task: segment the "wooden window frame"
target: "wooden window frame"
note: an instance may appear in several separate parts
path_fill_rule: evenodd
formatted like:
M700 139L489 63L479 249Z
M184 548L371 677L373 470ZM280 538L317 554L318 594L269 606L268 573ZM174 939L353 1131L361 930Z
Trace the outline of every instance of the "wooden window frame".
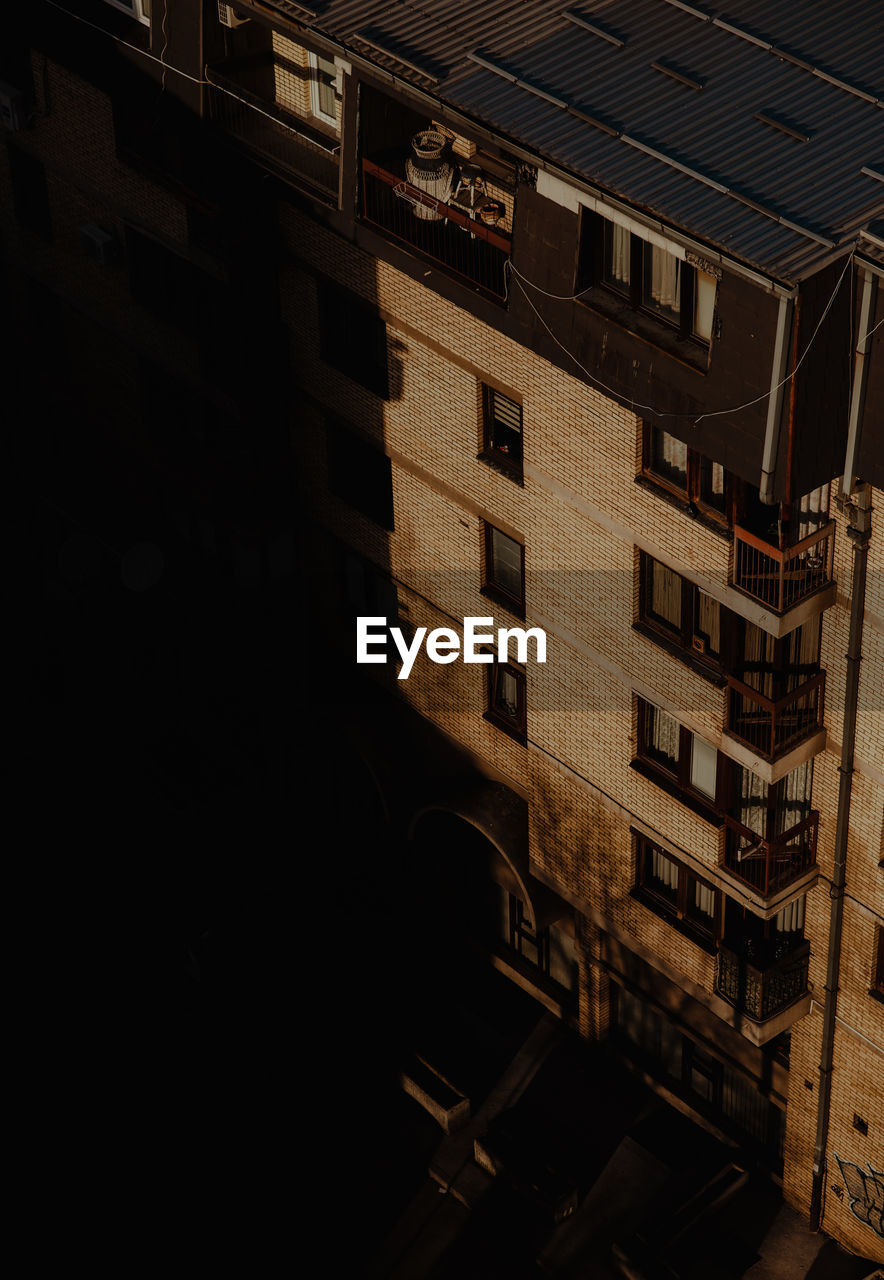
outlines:
M148 0L146 14L144 0L105 0L106 3L145 26L150 27L151 21L151 4Z
M539 972L548 976L550 969L550 940L548 927L537 930L530 927L527 922L522 901L510 892L508 906L508 944L524 962L530 965ZM536 950L538 958L536 962L526 955L523 948L525 942L530 943Z
M337 114L329 115L322 111L320 104L320 75L324 74L319 65L320 61L330 64L335 69L335 77L332 84L333 96L337 102L337 69L332 59L327 58L312 51L308 51L309 80L311 112L314 117L324 125L336 131L338 127Z
M718 602L720 613L720 650L717 655L708 648L708 638L699 626L698 617L700 588L648 553L639 551L639 622L643 631L652 633L652 638L661 640L668 646L674 646L697 667L708 670L708 674L721 677L729 665L729 643L735 620L728 609ZM651 604L653 590L652 577L655 562L676 575L681 581L681 621L677 629L668 620L654 613Z
M630 280L626 287L616 283L608 267L606 241L606 230L617 223L584 207L580 217L575 294L582 294L594 288L606 293L621 304L651 320L664 331L686 342L708 357L715 331L715 308L717 293L713 309L712 335L707 338L695 332L695 300L697 268L678 254L669 253L681 263L680 309L677 319L665 313L648 301L645 292L645 260L655 250L669 252L663 247L629 231Z
M652 708L671 714L638 696L638 725L637 762L644 773L652 775L655 780L660 779L689 799L692 804L713 813L717 818L721 816L723 809L722 802L725 792L726 758L716 748L716 772L715 795L711 797L691 783L693 744L695 737L704 742L703 738L679 723L679 751L676 771L670 770L648 752L646 741L648 729L648 710Z
M675 498L687 508L717 526L729 529L733 527L735 516L736 486L732 474L724 468L724 511L704 501L702 494L702 467L704 462L715 462L687 445L687 459L686 482L683 488L674 483L672 479L654 470L653 465L653 432L666 430L647 421L642 421L642 458L641 475L643 479Z
M633 832L635 843L635 877L633 895L657 915L664 919L706 951L714 954L722 933L722 892L717 886L697 874L662 846L638 832ZM663 856L678 869L677 887L674 901L659 893L651 882L649 864L655 851ZM714 893L714 906L712 922L708 928L689 914L689 894L694 881Z
M482 403L482 446L479 456L481 460L493 463L508 474L521 480L523 473L523 424L522 403L516 400L488 384L481 383ZM496 445L494 441L494 427L496 420L494 409L494 396L499 396L518 409L519 415L519 424L520 446L518 457Z
M526 688L526 673L510 663L501 663L496 660L486 666L487 676L487 697L485 718L490 722L524 745L527 739ZM516 715L512 716L498 709L497 704L498 683L503 669L515 677L517 694Z
M482 594L500 604L521 619L525 617L525 545L486 520L484 524L484 545ZM520 548L520 595L516 596L496 580L494 570L495 559L493 549L494 533L501 535Z

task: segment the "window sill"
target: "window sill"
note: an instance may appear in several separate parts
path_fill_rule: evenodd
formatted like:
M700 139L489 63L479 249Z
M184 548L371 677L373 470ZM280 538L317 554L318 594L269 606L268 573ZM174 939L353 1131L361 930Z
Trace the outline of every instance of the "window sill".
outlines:
M693 650L683 648L674 640L658 631L651 625L642 620L632 623L633 630L643 635L717 688L725 688L728 680L719 666L696 655Z
M492 450L483 450L477 456L477 460L503 475L507 478L521 487L524 487L522 465Z
M635 477L636 484L652 493L661 500L690 518L728 542L732 540L732 531L724 521L720 521L705 513L687 498L679 496L646 474L641 474Z
M525 746L527 742L527 732L519 729L510 722L503 718L495 715L489 710L482 714L484 719L509 736L521 745Z
M674 780L661 773L650 764L642 759L636 759L630 762L630 767L651 782L658 786L693 812L704 821L719 829L724 825L722 816L713 807L686 791Z
M525 620L525 605L516 601L491 585L483 585L479 591L482 596L505 609L520 620Z
M642 905L708 954L715 955L717 951L717 945L715 940L704 936L688 922L674 915L655 899L653 895L645 891L640 887L634 887L629 894Z
M578 301L580 305L608 320L612 320L628 332L700 374L707 375L710 361L711 346L694 339L682 336L673 328L658 320L651 314L635 308L629 303L600 286L595 286L583 292Z

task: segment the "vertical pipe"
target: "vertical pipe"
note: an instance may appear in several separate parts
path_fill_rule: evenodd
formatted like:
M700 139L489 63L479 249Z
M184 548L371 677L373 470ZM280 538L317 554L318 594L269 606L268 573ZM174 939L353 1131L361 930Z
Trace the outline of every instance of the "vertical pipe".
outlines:
M818 1230L821 1223L834 1061L834 1040L840 967L846 863L863 628L867 561L871 527L870 489L865 487L858 491L853 502L846 499L841 504L851 522L847 532L853 543L853 565L850 622L844 712L844 730L842 744L833 872L832 878L829 938L820 1067L820 1079L810 1212L811 1230Z

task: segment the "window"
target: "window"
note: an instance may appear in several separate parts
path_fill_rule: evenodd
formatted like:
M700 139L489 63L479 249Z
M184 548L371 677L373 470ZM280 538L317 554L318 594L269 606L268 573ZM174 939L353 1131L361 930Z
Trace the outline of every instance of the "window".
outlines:
M705 664L720 669L722 660L722 622L730 621L729 611L686 579L645 553L640 553L639 619L655 636L670 641ZM730 634L731 628L725 627L725 634Z
M872 993L884 1001L884 927L876 926L876 952L874 964L872 986Z
M708 347L713 335L717 276L697 265L691 265L682 253L646 239L614 221L584 209L581 215L580 238L576 292L581 293L596 284L618 296L631 308L651 315L683 337Z
M311 110L318 119L333 127L337 127L336 104L336 88L337 70L334 62L311 52L309 56L310 76Z
M483 383L482 390L483 412L483 440L481 458L501 464L506 470L522 476L522 405Z
M134 17L142 24L149 26L151 17L151 0L105 0L109 5Z
M392 473L390 459L370 442L340 423L330 420L327 424L328 466L329 490L386 530L394 530Z
M371 307L353 295L330 284L320 284L318 291L320 338L320 353L323 360L382 398L388 397L388 375L386 325Z
M524 546L495 527L485 523L485 568L483 592L514 612L524 616Z
M507 942L521 956L544 973L548 973L550 956L549 945L549 929L536 930L529 924L523 903L516 895L509 894L509 926Z
M643 438L642 474L716 523L729 522L733 484L729 475L720 464L691 449L684 443L660 428L649 423L643 423Z
M712 950L719 931L720 907L721 894L714 887L696 875L670 854L643 836L636 835L637 853L636 897L707 949Z
M718 752L711 744L682 726L665 711L639 698L639 761L647 765L653 773L662 774L709 805L715 806L719 790L718 777L719 771Z
M20 225L48 240L52 239L52 229L49 198L44 166L37 158L15 146L7 143L15 216Z
M524 743L526 736L526 702L525 695L526 681L524 673L509 664L495 662L487 666L488 680L488 703L487 718L496 725Z

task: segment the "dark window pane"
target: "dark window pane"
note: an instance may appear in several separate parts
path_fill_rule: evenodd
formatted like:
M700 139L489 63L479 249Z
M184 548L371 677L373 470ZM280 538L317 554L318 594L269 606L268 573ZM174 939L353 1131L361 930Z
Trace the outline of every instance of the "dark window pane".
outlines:
M319 285L320 352L322 359L371 391L385 399L388 394L386 324L370 307L354 296L332 286Z
M51 239L52 230L48 191L43 164L36 158L12 145L7 145L13 193L13 200L16 219L25 228L38 234L47 239Z
M327 425L328 449L329 489L345 501L384 528L390 530L394 529L392 476L390 459L371 444L341 424L330 421Z
M487 585L502 592L519 605L524 601L523 561L523 550L522 545L492 526L488 526L487 541Z
M522 673L505 664L495 663L489 667L489 715L500 724L521 736L525 734L525 678Z
M725 470L720 464L701 455L699 471L699 502L724 516L726 510L725 493Z
M659 428L651 427L650 432L648 469L674 487L687 494L688 449L686 444Z

